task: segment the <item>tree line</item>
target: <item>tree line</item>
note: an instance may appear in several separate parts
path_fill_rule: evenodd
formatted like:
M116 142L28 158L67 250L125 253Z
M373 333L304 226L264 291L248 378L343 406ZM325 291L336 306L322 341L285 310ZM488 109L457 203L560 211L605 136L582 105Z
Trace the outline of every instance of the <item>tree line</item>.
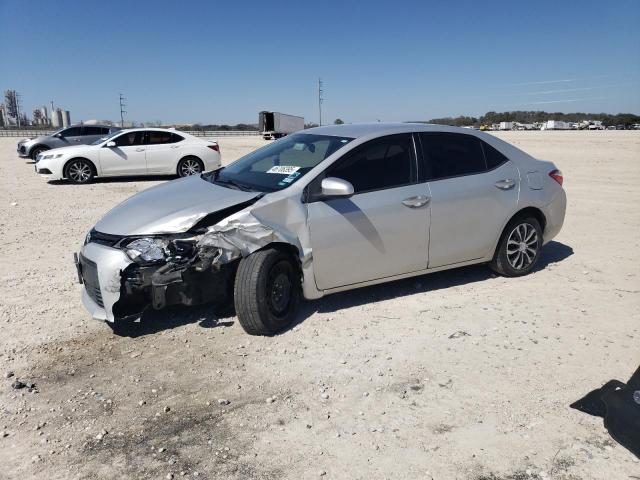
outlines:
M257 125L240 123L235 125L221 124L196 124L189 126L184 126L178 127L179 130L200 131L257 131L259 130Z
M640 123L640 115L628 113L609 114L605 113L583 113L579 112L573 113L534 111L521 111L499 112L490 111L479 117L474 117L466 116L435 118L425 122L420 120L420 123L430 123L455 126L473 126L488 125L503 122L516 122L526 124L542 122L549 120L556 120L570 122L580 122L586 120L600 120L605 126L628 125Z

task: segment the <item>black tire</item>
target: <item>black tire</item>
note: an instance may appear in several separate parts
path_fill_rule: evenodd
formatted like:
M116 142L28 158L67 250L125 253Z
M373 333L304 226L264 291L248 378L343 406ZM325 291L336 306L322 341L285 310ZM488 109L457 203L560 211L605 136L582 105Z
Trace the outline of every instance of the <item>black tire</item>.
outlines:
M65 169L65 178L70 182L76 184L87 184L92 182L95 176L95 169L93 164L87 160L79 158L77 159L73 159L66 164Z
M43 152L49 150L49 148L48 147L40 146L36 146L31 150L30 154L30 158L34 161L35 161L38 155Z
M273 335L287 328L293 321L297 313L301 296L299 269L290 255L278 249L267 249L258 251L241 260L236 276L234 288L234 301L237 317L244 330L251 335Z
M204 165L202 161L197 157L193 156L189 156L180 160L177 167L177 173L179 177L184 177L199 174L204 171Z
M504 230L490 266L496 272L504 276L511 277L523 276L531 272L539 259L542 249L543 233L540 223L535 217L528 215L522 215L514 218L508 223Z

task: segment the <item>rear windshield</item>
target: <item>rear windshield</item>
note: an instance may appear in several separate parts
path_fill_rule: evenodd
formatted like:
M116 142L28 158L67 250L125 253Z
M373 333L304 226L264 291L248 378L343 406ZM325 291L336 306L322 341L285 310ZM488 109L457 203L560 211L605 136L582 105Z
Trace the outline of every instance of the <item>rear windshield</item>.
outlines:
M350 142L353 138L298 133L283 138L251 153L243 157L226 167L211 173L205 178L213 182L236 188L268 192L280 190L296 182L312 169L329 156Z

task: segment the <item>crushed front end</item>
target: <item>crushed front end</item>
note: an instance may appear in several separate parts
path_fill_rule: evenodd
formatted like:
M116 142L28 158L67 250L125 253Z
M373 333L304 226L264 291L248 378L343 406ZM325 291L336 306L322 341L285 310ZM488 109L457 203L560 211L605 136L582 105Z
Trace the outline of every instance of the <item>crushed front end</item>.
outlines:
M84 245L75 259L79 279L84 285L82 296L83 304L94 318L112 322L122 319L139 317L148 306L158 310L171 305L194 305L212 302L224 303L232 297L233 280L238 261L219 262L222 255L220 248L204 246L196 247L200 236L187 234L146 237L124 237L106 234L93 230L88 234Z

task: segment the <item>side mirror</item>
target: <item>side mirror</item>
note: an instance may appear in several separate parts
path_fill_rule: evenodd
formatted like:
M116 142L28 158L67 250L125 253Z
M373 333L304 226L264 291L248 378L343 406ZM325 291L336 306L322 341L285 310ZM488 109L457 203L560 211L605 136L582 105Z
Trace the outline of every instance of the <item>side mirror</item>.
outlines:
M340 178L328 177L321 181L321 192L323 197L328 198L348 198L354 194L354 186L349 182Z
M61 133L57 133L53 136L57 138L61 138L63 137Z
M115 141L110 141L108 142L107 142L105 146L111 148L116 147L116 145Z

